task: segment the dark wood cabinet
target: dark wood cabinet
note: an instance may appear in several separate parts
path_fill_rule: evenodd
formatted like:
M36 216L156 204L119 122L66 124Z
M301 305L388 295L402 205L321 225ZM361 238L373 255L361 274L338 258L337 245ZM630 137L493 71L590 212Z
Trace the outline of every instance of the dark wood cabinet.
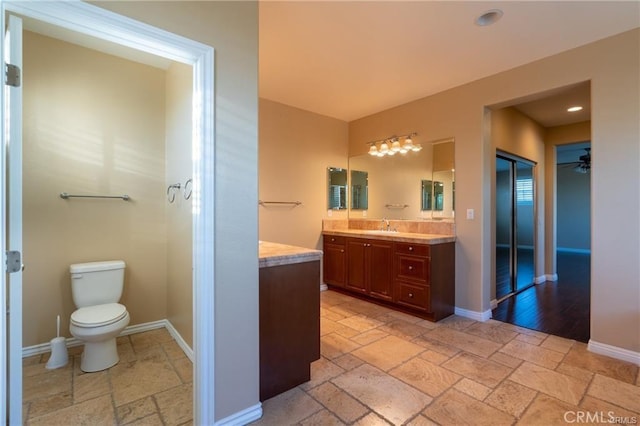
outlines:
M324 266L325 282L332 287L338 287L356 295L383 303L388 306L412 313L433 321L437 321L454 313L455 301L455 244L451 242L432 245L392 241L382 239L349 237L324 235ZM346 252L346 260L343 252L336 253L335 238L341 238L339 246Z
M352 238L348 238L346 243L347 249L347 279L345 287L350 290L364 294L368 294L368 290L366 273L367 261L367 244L366 240Z
M394 254L394 286L395 292L393 301L404 307L422 312L427 319L437 321L454 313L455 289L455 243L447 243L431 245L407 243L396 243Z
M260 268L259 273L259 318L260 400L263 401L310 380L310 363L320 358L320 294L318 286L320 275L320 261L307 262Z
M340 287L344 287L346 282L346 256L345 237L337 236L332 236L323 238L323 251L324 255L323 260L323 277L325 283Z
M369 263L367 266L369 289L370 296L380 299L391 301L393 297L392 279L393 249L393 243L388 241L370 240L368 248L369 249L368 258Z
M379 240L352 238L347 238L347 275L346 288L356 292L385 300L392 300L393 295L392 284L393 243Z

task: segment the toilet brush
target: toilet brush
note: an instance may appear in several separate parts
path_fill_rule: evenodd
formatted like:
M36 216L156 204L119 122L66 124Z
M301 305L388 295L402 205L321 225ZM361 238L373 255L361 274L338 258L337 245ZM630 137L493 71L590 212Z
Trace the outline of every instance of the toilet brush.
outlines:
M66 345L66 341L65 337L60 337L60 314L57 317L57 324L56 337L51 340L51 355L46 365L46 369L53 369L62 367L66 365L68 361L68 355Z

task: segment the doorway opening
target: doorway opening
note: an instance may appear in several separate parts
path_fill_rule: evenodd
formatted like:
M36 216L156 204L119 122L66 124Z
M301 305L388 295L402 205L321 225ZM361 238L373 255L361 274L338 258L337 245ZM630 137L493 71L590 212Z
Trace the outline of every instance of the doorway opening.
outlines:
M212 367L214 360L213 345L214 306L213 302L214 276L210 259L214 257L214 226L213 167L214 163L213 102L213 48L121 16L82 2L15 3L3 2L2 7L3 16L18 15L25 19L39 21L54 27L63 32L76 32L114 46L124 46L140 53L154 55L190 66L193 80L190 105L193 118L190 122L191 137L184 141L193 151L193 155L189 157L191 165L190 191L193 204L191 210L192 226L189 231L193 253L190 276L193 289L193 323L192 327L194 354L193 417L195 423L212 423L214 419L213 395L214 371ZM21 423L22 401L22 378L21 339L13 339L9 336L19 336L23 331L10 326L19 322L3 317L0 324L7 339L2 346L3 357L7 353L8 363L0 365L1 394L8 397L7 410L0 410L0 414L9 419L9 423ZM120 155L131 169L135 169L137 158L134 152L127 152L124 144ZM14 222L6 223L2 222L3 242L9 229L22 233L22 224ZM3 117L9 115L16 116L22 110L3 103ZM22 305L10 305L11 316L22 316ZM22 164L10 164L3 158L3 173ZM2 275L2 294L8 288L10 279ZM15 205L3 190L3 205ZM21 144L19 138L8 142L3 131L3 144ZM81 152L70 153L82 157ZM89 160L96 160L91 157L83 157Z
M590 182L591 160L590 81L585 81L509 102L506 108L516 123L510 130L510 139L497 141L496 146L524 155L529 151L538 166L538 193L536 205L538 209L537 224L542 224L536 233L535 247L539 250L535 256L534 285L519 291L517 279L511 287L510 276L522 266L516 261L513 265L500 259L500 230L496 227L495 275L496 279L495 296L496 302L492 314L494 319L555 335L584 342L589 341L590 325ZM500 218L499 200L495 202L496 221ZM496 187L498 183L500 163L496 161ZM500 191L496 188L496 198ZM501 129L497 128L498 137Z

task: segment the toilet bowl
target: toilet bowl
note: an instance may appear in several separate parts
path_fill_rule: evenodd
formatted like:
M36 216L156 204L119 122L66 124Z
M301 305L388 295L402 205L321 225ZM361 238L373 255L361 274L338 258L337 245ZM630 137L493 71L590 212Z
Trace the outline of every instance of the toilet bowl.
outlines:
M109 368L118 363L117 345L116 338L129 323L130 317L124 306L117 303L111 303L81 308L75 311L71 316L70 331L73 336L84 342L84 349L81 359L81 370L85 372L95 372Z
M125 264L122 260L74 264L70 266L73 301L78 308L71 316L69 329L71 334L84 343L84 349L81 360L81 370L85 372L94 372L104 370L118 363L118 359L116 338L125 328L129 323L130 317L124 305L117 303L122 296Z

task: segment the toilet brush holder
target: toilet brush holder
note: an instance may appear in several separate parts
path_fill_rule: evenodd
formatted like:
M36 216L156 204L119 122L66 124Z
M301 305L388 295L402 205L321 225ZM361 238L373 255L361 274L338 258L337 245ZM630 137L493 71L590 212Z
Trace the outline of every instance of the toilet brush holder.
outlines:
M51 340L51 355L46 365L46 369L54 369L59 368L65 366L68 362L68 354L66 345L66 341L65 337L56 337Z

